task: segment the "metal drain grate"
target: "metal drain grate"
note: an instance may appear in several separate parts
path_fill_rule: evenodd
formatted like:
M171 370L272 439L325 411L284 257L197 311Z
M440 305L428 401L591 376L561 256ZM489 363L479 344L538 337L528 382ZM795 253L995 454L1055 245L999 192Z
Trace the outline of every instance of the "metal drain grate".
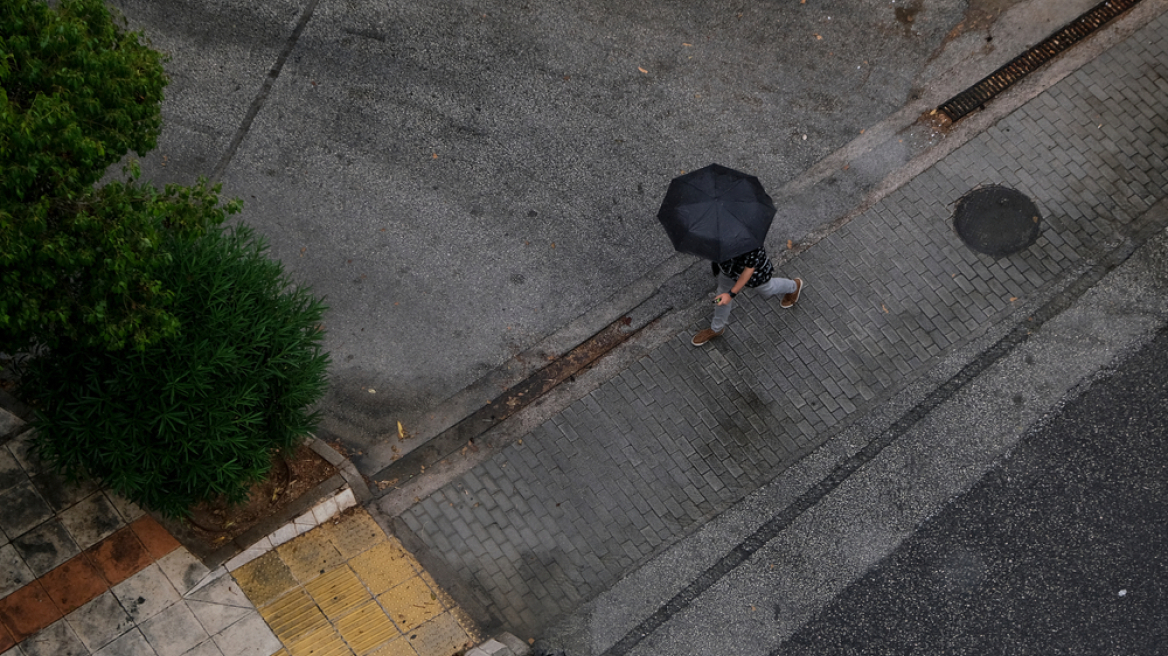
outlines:
M1139 2L1141 0L1106 0L1048 38L937 108L954 122L980 107L1023 77L1095 31Z

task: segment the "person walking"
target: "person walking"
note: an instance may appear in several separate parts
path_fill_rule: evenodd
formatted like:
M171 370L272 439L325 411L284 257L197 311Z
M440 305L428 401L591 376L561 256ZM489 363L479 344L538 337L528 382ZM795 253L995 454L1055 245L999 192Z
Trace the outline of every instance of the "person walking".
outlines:
M801 278L788 279L773 276L774 268L764 248L760 247L739 256L714 264L717 281L717 294L714 299L715 308L710 327L697 333L692 340L693 346L702 346L714 338L722 335L729 320L735 297L747 287L756 289L767 299L781 294L780 308L789 309L798 301L804 283Z

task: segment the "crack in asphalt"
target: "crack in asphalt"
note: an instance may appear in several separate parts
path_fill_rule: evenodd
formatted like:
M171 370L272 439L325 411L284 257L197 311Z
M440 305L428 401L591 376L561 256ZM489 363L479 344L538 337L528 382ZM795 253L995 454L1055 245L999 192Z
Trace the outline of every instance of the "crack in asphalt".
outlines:
M300 36L314 12L319 0L310 0L302 12L296 26L266 77L259 91L249 107L243 120L232 139L227 149L210 176L211 182L218 182L233 158L243 140L250 131L255 118L266 102L267 98L287 59L296 45Z

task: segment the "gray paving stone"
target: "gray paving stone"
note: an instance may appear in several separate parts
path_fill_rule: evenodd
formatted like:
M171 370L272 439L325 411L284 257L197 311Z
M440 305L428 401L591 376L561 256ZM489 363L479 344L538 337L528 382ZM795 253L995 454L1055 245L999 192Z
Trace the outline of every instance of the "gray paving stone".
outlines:
M225 656L270 656L275 653L281 648L281 644L257 611L231 625L213 637L215 644Z
M94 652L94 656L157 656L157 654L146 639L138 629L134 628L124 634L98 651Z
M58 518L81 549L87 549L126 524L104 492L98 491L91 494L67 509L58 513Z
M21 557L15 546L8 544L0 546L0 598L5 597L38 578Z
M185 653L183 656L226 656L210 638Z
M211 572L201 561L196 558L185 548L178 548L157 561L158 566L180 595L184 595L190 591Z
M133 622L111 591L107 591L66 616L65 620L79 638L90 651L97 651L134 627Z
M80 552L79 548L59 521L55 519L50 519L35 528L14 539L12 544L36 577L40 577Z
M28 479L26 471L8 449L0 446L0 491L4 491L10 489L19 483Z
M9 539L14 539L52 517L53 511L36 490L31 481L26 478L0 493L0 507L6 510L0 514L0 528Z
M113 587L112 592L125 610L135 622L141 623L179 601L180 596L161 569L157 564L151 564L125 581Z
M159 656L181 656L206 640L209 636L186 603L178 602L164 609L149 619L139 624L138 628Z
M61 511L73 505L98 491L100 486L92 480L87 480L76 482L70 482L63 477L51 471L40 471L32 475L31 479L37 490L55 511Z
M64 620L59 620L24 640L20 645L23 652L26 656L87 656L91 653Z

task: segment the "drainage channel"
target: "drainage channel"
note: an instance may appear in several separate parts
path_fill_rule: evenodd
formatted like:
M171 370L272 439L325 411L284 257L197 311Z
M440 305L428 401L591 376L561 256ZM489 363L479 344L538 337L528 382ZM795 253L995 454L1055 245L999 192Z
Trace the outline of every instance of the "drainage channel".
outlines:
M603 356L659 320L664 311L643 324L634 327L629 316L619 319L491 401L453 426L387 466L372 477L379 488L391 487L396 488L424 473L427 468L467 451L477 452L481 445L476 443L477 438L534 402L560 384L573 378L593 365Z
M955 122L983 106L1006 89L1056 56L1087 37L1109 22L1140 2L1140 0L1105 0L1043 41L980 81L943 104L937 109L951 121Z

